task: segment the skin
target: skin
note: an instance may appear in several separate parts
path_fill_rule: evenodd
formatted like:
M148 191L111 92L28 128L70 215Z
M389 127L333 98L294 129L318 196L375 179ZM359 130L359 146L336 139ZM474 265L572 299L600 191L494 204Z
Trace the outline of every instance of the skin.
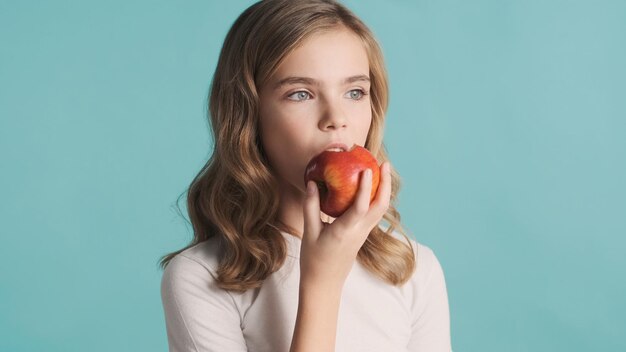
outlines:
M363 174L355 203L340 218L323 221L318 191L313 182L309 182L309 193L303 180L305 168L310 159L324 150L332 142L343 142L349 147L353 144L364 146L371 123L372 115L368 79L346 83L345 78L362 75L369 77L369 64L366 50L358 37L347 29L340 27L332 31L315 34L284 59L276 72L259 90L261 141L280 186L280 201L279 220L301 232L293 235L301 237L299 305L291 348L291 352L312 351L334 351L339 307L343 285L353 265L359 250L371 230L379 223L389 206L391 187L388 162L381 164L381 183L375 198L370 205L371 175ZM277 87L278 82L291 76L313 78L317 83L296 83Z

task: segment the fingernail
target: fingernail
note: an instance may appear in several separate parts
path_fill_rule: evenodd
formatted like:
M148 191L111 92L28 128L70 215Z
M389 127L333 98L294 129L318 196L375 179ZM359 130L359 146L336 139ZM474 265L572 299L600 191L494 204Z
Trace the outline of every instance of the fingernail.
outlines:
M316 187L314 182L308 182L307 187L307 194L309 195L313 195L315 193Z
M372 174L372 170L370 169L366 169L365 172L365 177L370 178L371 178Z

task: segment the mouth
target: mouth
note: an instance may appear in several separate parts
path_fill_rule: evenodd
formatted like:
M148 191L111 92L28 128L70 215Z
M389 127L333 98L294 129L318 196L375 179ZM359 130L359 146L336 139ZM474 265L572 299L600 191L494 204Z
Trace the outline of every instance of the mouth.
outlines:
M348 148L348 146L342 143L332 143L326 147L325 151L336 152L343 152L351 150L351 148Z
M335 152L342 152L347 151L343 148L338 147L334 147L332 148L326 149L326 151Z

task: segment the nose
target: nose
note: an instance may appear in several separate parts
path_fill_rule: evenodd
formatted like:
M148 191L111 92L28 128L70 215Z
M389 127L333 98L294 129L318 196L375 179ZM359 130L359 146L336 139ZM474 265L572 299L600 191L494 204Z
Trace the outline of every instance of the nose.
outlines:
M325 99L322 110L322 116L319 122L319 128L322 130L334 130L347 127L347 118L339 102L335 101L331 101L331 99Z

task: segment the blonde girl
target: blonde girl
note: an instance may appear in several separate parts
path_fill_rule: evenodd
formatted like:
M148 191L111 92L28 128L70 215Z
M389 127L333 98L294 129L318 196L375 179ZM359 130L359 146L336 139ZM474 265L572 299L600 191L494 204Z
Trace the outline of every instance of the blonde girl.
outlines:
M394 205L399 187L399 177L391 168L382 141L388 98L387 76L380 47L368 27L341 3L329 0L267 0L253 4L238 17L225 38L210 89L209 107L214 143L213 155L191 183L187 193L187 207L195 236L189 245L162 258L163 273L161 292L170 351L268 352L299 351L422 351L426 352L451 351L448 300L442 267L431 249L407 237L400 223L400 216ZM344 214L334 220L320 211L319 193L314 183L304 184L304 169L312 157L332 147L348 149L354 144L366 147L380 162L381 183L370 205L371 172L362 173L356 200Z

